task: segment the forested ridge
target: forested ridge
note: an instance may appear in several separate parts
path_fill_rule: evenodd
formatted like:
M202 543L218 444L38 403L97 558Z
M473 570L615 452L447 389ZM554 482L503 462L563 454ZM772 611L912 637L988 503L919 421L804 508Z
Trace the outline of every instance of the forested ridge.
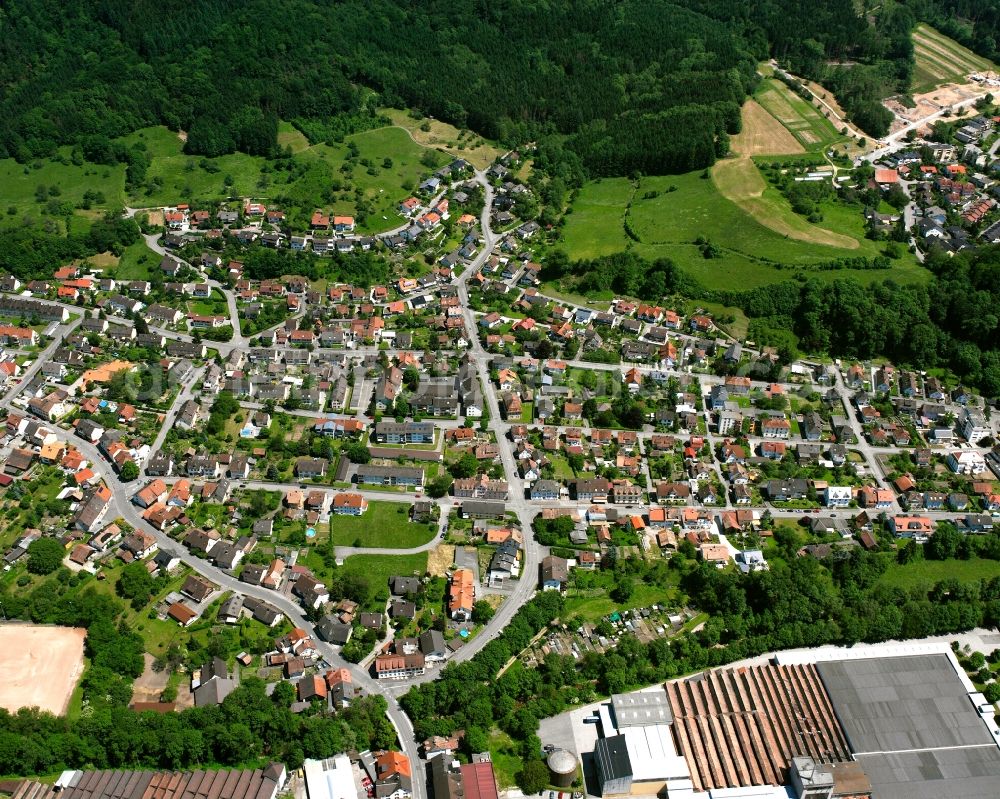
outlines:
M875 114L867 104L905 84L912 56L906 49L912 14L891 4L869 17L859 14L850 0L742 0L657 2L653 0L557 0L541 4L517 0L405 3L394 0L284 0L280 2L199 0L177 5L128 0L13 0L0 9L0 153L23 160L50 155L56 146L117 137L153 123L188 132L187 149L193 154L214 155L235 150L267 155L276 148L278 120L336 120L331 129L340 134L371 115L376 104L408 106L511 145L539 140L590 175L685 171L710 164L739 126L739 107L757 80L756 63L774 54L811 77L827 74L827 60L851 59L860 65L839 76L851 109L862 116Z

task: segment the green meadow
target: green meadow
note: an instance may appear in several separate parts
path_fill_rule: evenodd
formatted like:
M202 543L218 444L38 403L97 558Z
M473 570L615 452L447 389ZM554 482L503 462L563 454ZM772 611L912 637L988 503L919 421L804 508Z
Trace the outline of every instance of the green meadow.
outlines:
M751 288L791 278L797 267L813 266L841 258L878 255L882 245L864 238L864 222L858 209L830 202L825 207L821 231L858 244L850 249L797 239L766 226L745 209L723 196L713 177L694 172L682 175L642 178L637 188L626 178L605 179L587 184L580 191L565 222L562 245L572 259L588 259L632 248L645 258L669 257L709 289ZM808 272L823 281L849 276L866 283L891 276L901 283L925 280L927 273L907 254L888 271L838 270ZM794 213L782 194L769 186L755 199L754 215L771 214L770 223L787 227L798 234L808 223ZM705 238L720 250L718 257L705 258L695 240ZM625 235L624 218L630 198L629 221L640 242L636 242Z

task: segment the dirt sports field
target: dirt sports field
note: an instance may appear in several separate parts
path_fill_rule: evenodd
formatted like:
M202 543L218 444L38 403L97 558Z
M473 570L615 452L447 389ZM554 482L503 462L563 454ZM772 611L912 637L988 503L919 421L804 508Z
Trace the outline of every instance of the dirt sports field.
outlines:
M36 706L57 715L65 713L68 703L83 670L85 629L15 624L0 624L0 651L6 654L0 658L0 706L12 712L21 708Z

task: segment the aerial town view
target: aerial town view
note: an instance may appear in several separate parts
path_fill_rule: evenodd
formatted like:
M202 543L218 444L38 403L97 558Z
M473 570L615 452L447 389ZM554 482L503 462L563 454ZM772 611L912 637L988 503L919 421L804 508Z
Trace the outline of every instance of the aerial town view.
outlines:
M200 1L172 8L132 0L20 0L0 8L0 799L997 799L1000 795L1000 382L1000 0L774 0L407 4L397 0Z

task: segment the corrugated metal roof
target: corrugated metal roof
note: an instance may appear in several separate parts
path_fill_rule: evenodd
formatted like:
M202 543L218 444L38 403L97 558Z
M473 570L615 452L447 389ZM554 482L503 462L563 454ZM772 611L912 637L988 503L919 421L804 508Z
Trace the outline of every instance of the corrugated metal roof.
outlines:
M992 737L974 709L965 688L957 678L946 655L920 655L916 656L836 661L816 664L817 669L835 708L854 753L886 752L984 744L993 744Z

